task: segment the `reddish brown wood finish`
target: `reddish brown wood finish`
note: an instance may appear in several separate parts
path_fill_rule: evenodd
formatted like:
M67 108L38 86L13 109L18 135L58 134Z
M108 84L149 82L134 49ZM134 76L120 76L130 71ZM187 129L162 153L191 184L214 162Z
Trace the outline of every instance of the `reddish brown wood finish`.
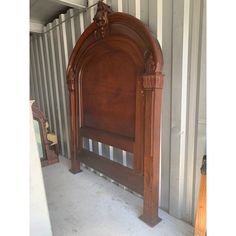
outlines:
M160 127L161 99L163 79L162 70L163 61L161 49L158 43L151 35L143 23L131 15L120 13L113 13L110 7L99 1L94 21L83 33L74 48L70 59L67 71L67 78L70 97L71 131L71 147L72 151L71 170L74 174L80 171L80 160L129 187L144 195L144 210L141 218L148 224L153 226L159 221L158 212L159 168L160 142ZM81 141L84 136L134 153L134 166L133 171L82 149Z
M123 182L130 189L136 192L141 195L143 195L143 188L144 186L143 181L143 177L133 172L130 168L124 167L117 163L109 160L94 153L90 152L86 150L82 150L81 155L79 157L80 160L87 165L101 172L107 176L118 182Z

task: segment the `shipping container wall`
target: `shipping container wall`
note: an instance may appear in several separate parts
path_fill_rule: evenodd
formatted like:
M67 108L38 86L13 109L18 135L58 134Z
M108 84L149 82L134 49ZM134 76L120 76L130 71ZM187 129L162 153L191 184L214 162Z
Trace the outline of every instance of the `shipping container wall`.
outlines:
M106 3L112 6L113 11L125 12L139 18L150 30L154 37L158 39L163 50L164 62L164 75L165 73L162 113L161 140L161 175L160 198L160 207L170 214L191 224L194 223L200 176L200 169L202 157L206 152L206 4L204 0L107 0ZM76 42L87 26L92 22L96 11L96 6L83 13L75 9L68 10L66 14L62 14L52 22L46 25L42 34L32 35L30 39L30 97L35 100L39 107L46 115L49 121L51 131L56 133L58 137L60 154L70 159L69 115L68 92L66 82L66 69L69 57ZM97 2L90 0L89 6Z

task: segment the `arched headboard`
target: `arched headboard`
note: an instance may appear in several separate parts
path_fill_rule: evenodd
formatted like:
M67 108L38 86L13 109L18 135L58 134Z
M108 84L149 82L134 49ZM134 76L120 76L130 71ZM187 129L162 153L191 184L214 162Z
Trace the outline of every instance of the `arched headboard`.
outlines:
M144 196L144 207L141 219L152 226L159 222L158 214L160 139L160 124L163 77L162 73L163 59L161 48L157 40L153 38L150 32L141 21L130 15L122 13L114 13L108 5L98 1L97 11L93 23L88 26L77 42L70 58L67 73L67 78L70 100L71 147L71 173L80 173L80 161L101 172L138 193ZM114 147L133 154L133 165L129 168L86 149L83 143L86 138Z

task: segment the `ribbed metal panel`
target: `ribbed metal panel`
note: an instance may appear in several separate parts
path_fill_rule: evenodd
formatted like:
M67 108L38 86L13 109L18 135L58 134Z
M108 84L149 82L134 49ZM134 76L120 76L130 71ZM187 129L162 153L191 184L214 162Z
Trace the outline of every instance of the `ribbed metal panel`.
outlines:
M205 154L206 124L205 99L206 76L205 65L205 0L126 0L105 0L108 4L112 6L113 10L127 13L136 16L150 29L154 37L158 39L163 49L165 82L164 84L162 114L161 137L161 170L160 207L172 215L189 223L194 223L196 205L199 186L201 158ZM92 8L87 11L79 13L77 9L70 9L66 14L62 14L55 20L44 28L44 34L31 36L30 45L30 95L45 113L50 123L50 130L56 133L58 137L60 154L70 159L69 116L69 109L68 92L66 82L66 69L71 52L76 42L85 29L93 20L96 8ZM129 165L129 154L105 144L86 139L83 144L88 148L98 153L102 153L110 159L120 161L125 165ZM95 4L96 0L88 0L89 5Z
M50 124L52 122L51 119L50 109L48 93L47 79L46 74L46 68L45 61L46 63L44 52L43 40L42 38L44 37L39 37L38 43L39 41L39 46L40 54L39 52L40 57L41 69L41 77L42 83L44 94L43 93L44 99L45 109L45 113L48 118Z
M43 42L44 51L45 59L44 57L45 61L46 68L45 66L46 72L46 85L48 92L46 96L48 97L49 103L49 113L47 117L48 118L50 123L48 124L50 125L49 127L50 131L55 132L57 135L56 121L55 114L54 97L52 87L52 77L50 60L49 51L49 46L48 33L45 32L49 29L49 26L46 27L44 27Z

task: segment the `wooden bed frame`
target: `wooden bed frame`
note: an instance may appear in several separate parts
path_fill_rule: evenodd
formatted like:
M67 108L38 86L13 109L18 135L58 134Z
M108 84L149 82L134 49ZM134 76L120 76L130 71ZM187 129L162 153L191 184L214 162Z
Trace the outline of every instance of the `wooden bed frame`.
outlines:
M163 77L162 71L163 61L162 51L159 44L141 21L130 15L123 13L114 13L108 5L98 1L97 11L93 23L88 26L74 47L67 70L67 82L69 91L71 134L71 173L80 173L80 161L144 196L143 214L140 218L149 225L154 226L160 221L158 214L159 176L160 138L161 101L162 97ZM88 138L134 154L133 168L128 168L87 150L83 146L83 138Z

